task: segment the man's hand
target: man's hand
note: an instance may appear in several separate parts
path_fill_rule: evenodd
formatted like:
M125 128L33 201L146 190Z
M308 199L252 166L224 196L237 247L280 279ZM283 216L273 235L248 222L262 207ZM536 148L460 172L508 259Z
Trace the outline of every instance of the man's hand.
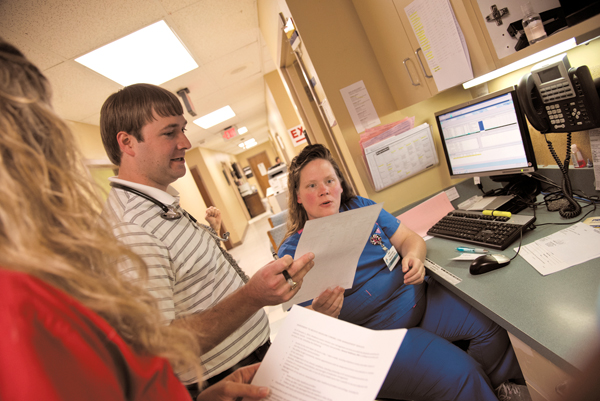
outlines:
M336 318L339 316L341 309L343 305L344 295L344 289L338 286L334 288L326 290L317 297L313 299L311 306L309 308L329 316Z
M261 387L249 384L252 380L260 364L249 365L251 366L242 367L219 382L201 392L195 401L234 401L243 398L249 400L261 400L268 396L270 390L265 387Z
M210 227L214 230L219 234L221 225L221 214L220 210L212 206L206 210L205 216L205 220L209 223Z
M262 268L253 275L246 285L241 288L244 292L245 297L248 301L261 308L265 306L278 305L291 299L299 290L302 284L303 278L310 270L314 265L313 261L314 257L314 253L308 253L294 261L291 256L287 255L271 262ZM286 270L296 284L295 288L292 288L283 275L283 270Z

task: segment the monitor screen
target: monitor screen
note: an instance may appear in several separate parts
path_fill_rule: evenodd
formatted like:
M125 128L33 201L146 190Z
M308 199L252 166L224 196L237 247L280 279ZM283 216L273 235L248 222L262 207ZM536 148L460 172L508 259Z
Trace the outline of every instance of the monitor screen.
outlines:
M513 176L517 174L533 172L537 169L534 153L525 117L519 106L515 87L511 87L435 113L435 116L446 159L451 176L457 178L483 176L491 176L498 181L504 181L501 176Z

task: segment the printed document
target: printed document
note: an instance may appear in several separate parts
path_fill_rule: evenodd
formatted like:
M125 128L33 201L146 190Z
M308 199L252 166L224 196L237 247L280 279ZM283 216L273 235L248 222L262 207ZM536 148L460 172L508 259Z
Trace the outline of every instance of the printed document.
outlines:
M272 401L328 401L333 400L356 401L374 400L378 393L406 333L406 329L386 330L371 330L318 313L295 305L285 319L283 324L254 378L251 384L269 387L270 395L265 399Z
M304 228L295 253L294 259L312 251L315 255L314 266L308 274L304 277L302 287L291 300L282 305L286 311L291 305L311 300L328 288L336 286L340 286L347 289L352 287L359 258L368 240L377 218L382 209L383 204L378 204L339 213L334 215L307 221Z
M540 273L544 276L585 262L592 259L600 257L600 250L597 245L600 243L600 232L592 227L580 222L546 237L529 244L522 246L519 254Z

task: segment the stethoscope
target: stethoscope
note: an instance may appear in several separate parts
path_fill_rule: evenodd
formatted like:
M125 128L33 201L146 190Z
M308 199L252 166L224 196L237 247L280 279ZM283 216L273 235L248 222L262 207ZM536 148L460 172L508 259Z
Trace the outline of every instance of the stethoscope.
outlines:
M190 219L194 223L207 229L207 230L214 238L224 242L229 240L229 232L224 233L222 238L214 234L212 228L199 223L197 221L193 216L186 211L182 212L172 205L166 205L154 198L138 190L115 182L109 183L112 187L124 190L139 196L151 202L160 207L163 211L160 215L163 219L171 221L180 219L184 215Z

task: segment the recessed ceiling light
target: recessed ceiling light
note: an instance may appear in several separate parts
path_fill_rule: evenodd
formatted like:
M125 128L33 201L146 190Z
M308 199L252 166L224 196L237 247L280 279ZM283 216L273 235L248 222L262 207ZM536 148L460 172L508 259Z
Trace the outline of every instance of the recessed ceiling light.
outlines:
M244 149L248 149L257 145L257 141L253 138L250 139L239 144L238 146Z
M244 134L248 132L248 129L246 127L242 127L238 129L238 134L240 135Z
M205 129L207 129L211 127L229 119L235 116L235 114L229 105L222 108L212 112L193 121L197 125Z
M164 21L159 21L76 59L75 61L124 86L139 83L149 83L158 85L199 67L179 39Z

